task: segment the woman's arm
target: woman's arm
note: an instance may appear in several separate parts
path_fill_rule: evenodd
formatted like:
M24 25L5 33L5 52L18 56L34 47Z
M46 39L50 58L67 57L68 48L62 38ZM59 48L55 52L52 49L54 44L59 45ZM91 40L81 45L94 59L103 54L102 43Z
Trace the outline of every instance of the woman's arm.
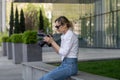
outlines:
M57 53L59 54L59 51L60 47L55 41L51 41L53 42L51 43L53 48L54 48Z

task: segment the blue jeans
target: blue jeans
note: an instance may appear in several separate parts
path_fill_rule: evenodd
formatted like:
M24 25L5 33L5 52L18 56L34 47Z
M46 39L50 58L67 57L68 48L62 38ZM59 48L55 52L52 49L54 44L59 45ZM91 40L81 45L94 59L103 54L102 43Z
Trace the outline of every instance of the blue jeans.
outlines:
M39 79L42 80L64 80L68 78L73 75L76 75L78 71L77 62L77 58L64 58L64 59L60 66L59 66L48 73L46 74L41 78Z

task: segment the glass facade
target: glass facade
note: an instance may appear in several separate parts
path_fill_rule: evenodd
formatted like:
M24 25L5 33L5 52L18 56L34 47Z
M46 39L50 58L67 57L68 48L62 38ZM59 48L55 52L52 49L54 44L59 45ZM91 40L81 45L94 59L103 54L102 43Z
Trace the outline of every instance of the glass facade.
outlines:
M81 1L77 4L65 4L57 3L53 4L53 10L52 17L53 15L52 21L53 21L59 16L63 15L69 18L72 22L74 26L74 30L79 36L80 43L80 47L104 48L120 48L120 0L79 0Z

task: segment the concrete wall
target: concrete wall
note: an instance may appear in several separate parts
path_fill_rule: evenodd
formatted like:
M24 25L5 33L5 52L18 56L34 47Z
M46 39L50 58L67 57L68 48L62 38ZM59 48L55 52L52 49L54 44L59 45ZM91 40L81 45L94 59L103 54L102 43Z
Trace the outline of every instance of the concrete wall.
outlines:
M2 25L2 1L0 0L0 31L1 33Z
M5 30L6 20L6 0L0 0L0 32L4 31Z
M2 31L5 31L6 25L6 0L2 0Z
M55 68L54 66L48 65L41 62L29 62L27 63L23 63L23 79L26 80L38 80L46 73L51 70Z

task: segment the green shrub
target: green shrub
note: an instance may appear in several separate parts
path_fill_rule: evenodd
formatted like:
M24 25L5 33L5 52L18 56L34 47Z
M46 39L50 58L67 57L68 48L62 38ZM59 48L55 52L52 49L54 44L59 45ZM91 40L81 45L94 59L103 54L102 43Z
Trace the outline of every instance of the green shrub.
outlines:
M8 35L8 33L6 32L1 33L0 31L0 45L1 47L1 43L4 42L6 42L2 40L3 37L7 37Z
M23 39L22 41L22 34L12 34L11 37L11 42L16 43L22 43Z
M10 37L6 36L3 36L2 38L2 42L7 42L7 39Z
M11 37L8 37L6 40L6 42L11 42Z
M23 43L28 44L32 44L37 43L37 32L35 31L26 31L23 33L22 40L23 38Z

